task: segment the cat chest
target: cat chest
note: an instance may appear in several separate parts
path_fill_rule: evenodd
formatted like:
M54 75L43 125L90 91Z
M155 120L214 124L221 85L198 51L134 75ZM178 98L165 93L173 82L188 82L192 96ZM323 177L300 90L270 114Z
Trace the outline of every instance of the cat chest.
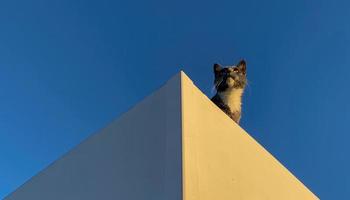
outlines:
M241 111L241 101L243 90L239 89L236 89L234 90L222 92L219 95L224 104L228 106L231 110L232 111Z

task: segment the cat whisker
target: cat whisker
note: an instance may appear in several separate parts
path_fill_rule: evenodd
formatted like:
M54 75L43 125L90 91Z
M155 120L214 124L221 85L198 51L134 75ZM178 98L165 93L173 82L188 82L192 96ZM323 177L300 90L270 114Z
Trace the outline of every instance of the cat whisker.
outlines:
M211 90L212 95L214 92L215 94L216 89L216 86L214 85Z
M223 78L221 78L216 84L215 86L216 88L223 82Z
M220 80L216 82L212 88L211 93L215 93L216 90L218 86L222 83L223 79L222 77Z
M247 79L246 82L246 88L248 89L249 93L250 96L251 94L251 90L250 83Z

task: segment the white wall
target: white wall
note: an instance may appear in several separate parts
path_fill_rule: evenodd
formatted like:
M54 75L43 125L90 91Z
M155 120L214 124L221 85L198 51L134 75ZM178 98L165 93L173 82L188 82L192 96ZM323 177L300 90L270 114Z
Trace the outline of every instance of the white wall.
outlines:
M109 200L123 199L128 200L144 199L155 200L178 200L182 198L181 128L181 117L180 76L176 75L166 85L116 120L107 127L91 137L45 169L7 197L6 200L78 200L94 200L98 199Z

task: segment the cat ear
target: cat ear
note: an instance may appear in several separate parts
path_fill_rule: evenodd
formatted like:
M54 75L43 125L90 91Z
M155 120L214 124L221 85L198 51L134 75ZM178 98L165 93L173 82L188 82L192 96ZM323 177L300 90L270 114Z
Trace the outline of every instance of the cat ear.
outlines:
M242 59L237 65L237 68L245 74L246 72L246 64L245 60Z
M216 63L215 63L213 67L214 71L215 74L221 71L222 69L221 65Z

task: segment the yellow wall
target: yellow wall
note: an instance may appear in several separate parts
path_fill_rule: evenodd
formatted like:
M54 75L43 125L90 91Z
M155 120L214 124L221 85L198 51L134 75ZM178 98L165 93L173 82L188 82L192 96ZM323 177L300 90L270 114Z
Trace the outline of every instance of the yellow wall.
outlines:
M183 166L183 200L298 200L319 199L311 192L270 154L241 128L228 117L220 110L203 94L197 89L186 75L183 72L181 76L182 82L182 108Z

